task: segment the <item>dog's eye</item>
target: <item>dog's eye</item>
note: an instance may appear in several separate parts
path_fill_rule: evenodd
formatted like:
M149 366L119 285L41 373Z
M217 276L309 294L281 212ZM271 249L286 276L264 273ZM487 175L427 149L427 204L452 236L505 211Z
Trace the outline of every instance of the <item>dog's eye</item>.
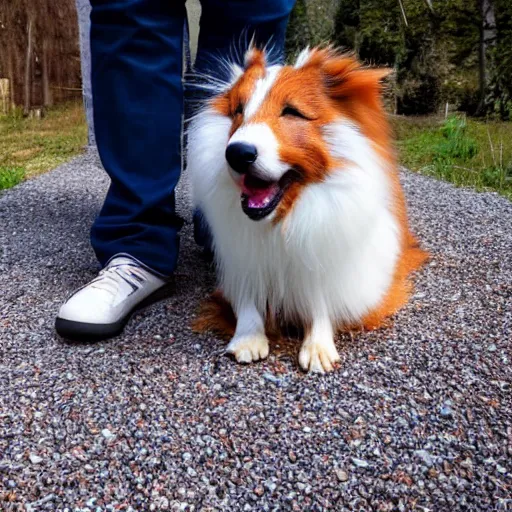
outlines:
M290 116L299 118L307 120L311 119L294 107L290 106L291 105L286 105L283 109L281 113L281 116Z
M233 116L235 116L243 114L243 111L244 107L242 103L239 103L233 113Z

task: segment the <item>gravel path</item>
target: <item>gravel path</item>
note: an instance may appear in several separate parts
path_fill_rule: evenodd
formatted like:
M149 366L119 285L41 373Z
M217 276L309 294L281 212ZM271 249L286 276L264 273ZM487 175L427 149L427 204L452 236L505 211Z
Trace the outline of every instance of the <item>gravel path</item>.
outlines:
M108 183L91 152L38 179L23 184L0 196L0 511L81 511L244 510L364 510L399 511L512 510L512 402L511 398L512 266L512 204L494 194L480 194L410 174L403 175L415 231L434 257L417 277L417 294L390 329L339 339L342 369L325 377L309 376L297 371L296 352L286 347L263 363L242 367L222 355L223 341L190 333L189 322L199 302L213 286L213 275L192 244L190 225L184 231L176 296L137 315L121 338L92 345L63 343L53 332L54 314L69 292L94 276L97 269L87 234ZM181 204L188 219L187 190L181 190Z

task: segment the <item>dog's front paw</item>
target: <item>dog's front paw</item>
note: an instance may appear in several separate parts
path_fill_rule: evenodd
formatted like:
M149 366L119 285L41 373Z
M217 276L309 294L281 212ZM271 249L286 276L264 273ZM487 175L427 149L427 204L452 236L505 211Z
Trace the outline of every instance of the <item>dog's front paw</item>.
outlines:
M340 357L333 342L327 343L310 342L306 341L302 346L299 355L299 363L303 370L318 373L323 373L333 371L335 363L340 362Z
M266 358L269 353L269 343L266 334L258 333L240 336L236 336L231 340L226 349L226 352L234 355L237 361L241 363L248 363Z

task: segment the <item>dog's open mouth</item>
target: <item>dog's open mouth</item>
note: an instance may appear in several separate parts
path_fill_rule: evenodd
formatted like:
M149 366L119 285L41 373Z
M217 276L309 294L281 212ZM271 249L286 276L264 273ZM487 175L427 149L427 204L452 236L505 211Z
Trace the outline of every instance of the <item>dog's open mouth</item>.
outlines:
M261 220L272 212L277 206L282 198L289 181L288 179L284 179L286 175L278 182L266 181L250 174L246 174L242 177L241 186L242 190L241 201L242 208L245 214L252 220Z

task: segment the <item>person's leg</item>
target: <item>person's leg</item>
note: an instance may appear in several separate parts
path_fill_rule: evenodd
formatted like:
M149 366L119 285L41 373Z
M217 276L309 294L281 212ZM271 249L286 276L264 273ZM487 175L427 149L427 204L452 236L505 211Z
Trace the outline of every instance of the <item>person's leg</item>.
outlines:
M178 254L179 232L182 222L175 213L174 189L178 181L181 169L182 83L182 43L185 12L184 0L91 0L92 10L91 19L92 80L96 141L103 165L112 180L102 209L91 231L91 242L102 267L115 255L128 254L161 275L169 276L175 268Z
M284 47L286 31L289 16L296 0L201 0L202 10L196 67L200 72L205 68L210 72L219 67L209 58L212 54L225 59L231 57L243 59L244 45L248 45L253 38L256 45L262 47L267 45L273 47L278 58L284 58Z
M91 243L103 268L96 278L73 294L60 308L55 324L57 332L65 338L90 341L107 338L119 334L134 311L169 294L167 278L175 268L178 252L178 234L182 221L176 216L174 190L181 172L182 82L182 43L185 15L184 0L91 0L92 9L91 20L92 81L96 140L103 165L111 179L111 184L103 207L91 231Z
M208 75L214 77L225 78L219 75L225 70L219 63L219 59L228 60L232 58L238 60L237 64L242 64L243 55L249 43L252 39L257 46L272 48L272 61L284 61L284 49L286 29L290 13L296 0L201 0L202 10L197 58L195 64L195 70L198 75ZM211 237L207 223L200 211L196 210L194 214L194 237L197 244L205 248L207 252L211 249ZM197 106L201 99L201 91L194 89L193 84L187 94L186 118L192 117Z

